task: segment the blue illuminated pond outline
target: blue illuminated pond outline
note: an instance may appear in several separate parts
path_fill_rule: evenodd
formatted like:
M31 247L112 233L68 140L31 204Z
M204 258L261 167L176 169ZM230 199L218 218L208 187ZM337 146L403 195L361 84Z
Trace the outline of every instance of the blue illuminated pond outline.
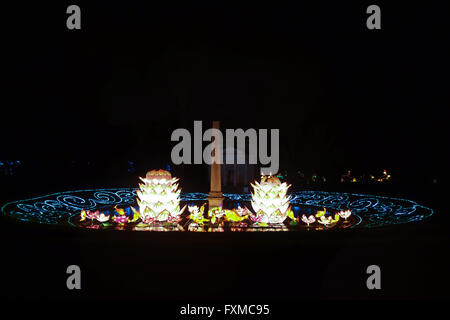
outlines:
M292 198L290 202L294 210L297 214L302 212L302 207L309 206L322 207L332 210L343 210L350 209L360 220L350 228L370 228L410 223L422 221L434 215L432 209L421 205L411 200L380 196L359 194L318 191L300 191L291 193ZM136 205L136 188L114 188L110 189L93 189L61 192L19 201L9 202L1 208L2 215L9 216L21 221L53 225L63 225L76 226L72 221L77 217L82 209L93 211L115 206L122 207ZM206 201L207 193L181 193L181 201L186 203ZM251 194L231 194L224 194L225 200L240 203L250 202Z

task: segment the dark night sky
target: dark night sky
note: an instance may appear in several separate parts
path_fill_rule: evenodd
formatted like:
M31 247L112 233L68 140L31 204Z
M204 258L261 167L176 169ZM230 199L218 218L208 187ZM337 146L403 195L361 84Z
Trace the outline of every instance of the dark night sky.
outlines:
M447 34L444 28L448 16L438 4L388 3L377 2L382 10L382 30L369 31L365 26L367 2L335 3L314 0L314 4L246 3L146 4L105 2L87 3L78 1L82 11L82 31L68 31L65 26L67 2L53 1L3 10L1 19L7 34L3 42L4 57L2 95L1 158L60 159L85 158L108 159L164 159L170 156L172 130L179 127L192 128L194 120L221 120L226 128L280 128L282 141L281 162L284 167L339 172L349 167L364 170L389 168L401 175L441 174L447 165L448 132L446 111L448 107Z

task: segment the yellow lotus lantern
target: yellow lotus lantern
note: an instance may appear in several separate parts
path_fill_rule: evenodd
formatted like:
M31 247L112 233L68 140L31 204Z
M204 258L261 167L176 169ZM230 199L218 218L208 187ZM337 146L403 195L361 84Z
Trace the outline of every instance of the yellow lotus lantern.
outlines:
M143 223L148 224L155 222L176 222L181 220L181 215L186 206L180 209L180 197L181 189L178 188L178 178L173 178L170 172L163 170L153 170L146 173L146 178L140 178L143 183L139 183L139 189L137 192L140 217Z
M251 184L253 188L252 199L251 203L253 208L256 213L256 216L252 217L252 221L262 224L268 223L272 224L281 223L288 217L289 211L289 203L290 197L287 196L287 192L290 186L286 182L282 183L277 177L271 176L262 176L260 183Z

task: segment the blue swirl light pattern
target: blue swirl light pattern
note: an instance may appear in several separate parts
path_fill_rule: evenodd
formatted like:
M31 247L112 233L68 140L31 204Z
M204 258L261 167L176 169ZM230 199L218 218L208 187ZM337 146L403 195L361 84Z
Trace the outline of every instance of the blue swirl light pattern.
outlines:
M360 218L362 222L352 227L362 227L369 228L392 225L402 224L421 221L432 216L434 210L418 204L411 200L370 195L343 193L336 193L320 191L300 191L291 193L291 204L297 214L309 206L328 208L334 210L342 210L349 209ZM62 192L35 198L7 203L1 209L2 214L23 221L45 224L59 224L72 225L71 219L77 216L82 209L94 211L109 209L115 206L121 207L136 205L136 188L116 188L114 189L99 189ZM205 201L208 195L204 193L182 193L180 200L186 202ZM226 200L236 202L248 203L251 198L251 194L223 194Z
M344 193L337 193L317 191L302 191L293 193L291 203L299 205L314 205L332 209L341 210L349 209L361 217L363 221L363 226L368 228L381 226L402 224L421 221L432 216L433 210L427 207L418 204L411 200L379 196Z

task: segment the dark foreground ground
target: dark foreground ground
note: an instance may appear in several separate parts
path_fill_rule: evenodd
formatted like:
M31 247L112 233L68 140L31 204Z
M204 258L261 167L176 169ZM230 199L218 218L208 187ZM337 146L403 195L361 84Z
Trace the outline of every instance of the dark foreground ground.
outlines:
M386 186L376 191L368 187L358 186L360 193L388 194L410 198L435 209L436 213L430 220L415 224L382 229L360 230L346 230L310 233L199 233L104 232L27 224L21 223L2 217L0 239L2 285L1 293L7 299L123 299L148 299L150 303L174 301L178 303L248 301L277 303L318 299L382 299L449 298L449 248L445 190L438 186L422 188L403 188ZM366 267L372 264L380 265L382 275L382 290L369 291L366 287ZM66 288L66 267L73 264L80 265L82 272L82 289L71 291ZM23 188L23 196L11 185L3 188L2 204L8 201L55 191L51 188L37 191Z

